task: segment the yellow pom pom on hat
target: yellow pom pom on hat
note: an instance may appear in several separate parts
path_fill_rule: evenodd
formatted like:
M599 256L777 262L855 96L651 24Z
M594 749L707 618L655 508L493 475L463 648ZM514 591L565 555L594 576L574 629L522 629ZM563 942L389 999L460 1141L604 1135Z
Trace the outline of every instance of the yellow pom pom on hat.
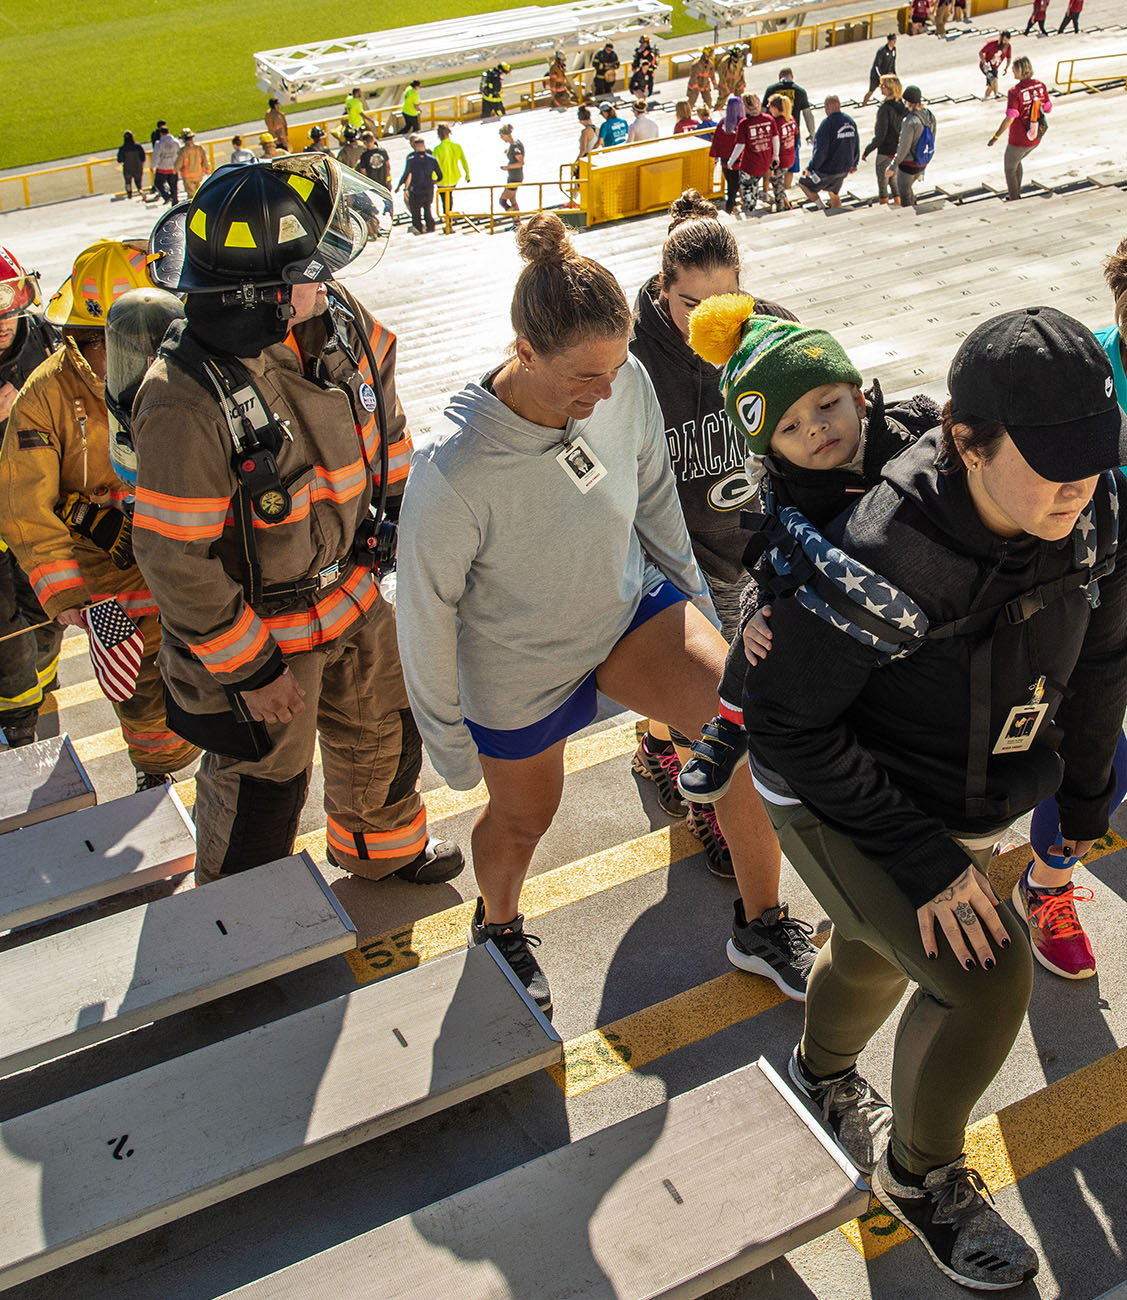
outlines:
M842 347L827 331L771 316L756 316L752 300L744 295L722 295L699 304L690 315L690 344L703 358L723 367L718 383L728 417L745 438L753 455L766 455L779 420L794 402L815 388L840 382L860 387L864 380Z
M114 301L129 290L152 286L147 270L150 259L146 241L125 241L102 239L83 250L76 259L71 273L50 300L45 312L46 320L59 326L104 328L106 315Z

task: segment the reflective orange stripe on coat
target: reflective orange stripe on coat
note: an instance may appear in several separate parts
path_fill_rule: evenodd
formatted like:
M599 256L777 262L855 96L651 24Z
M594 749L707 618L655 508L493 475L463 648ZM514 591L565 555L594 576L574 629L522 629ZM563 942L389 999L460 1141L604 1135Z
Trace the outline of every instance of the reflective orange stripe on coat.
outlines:
M51 597L60 595L64 591L83 587L84 581L76 561L71 559L51 562L35 566L28 575L37 598L42 605Z

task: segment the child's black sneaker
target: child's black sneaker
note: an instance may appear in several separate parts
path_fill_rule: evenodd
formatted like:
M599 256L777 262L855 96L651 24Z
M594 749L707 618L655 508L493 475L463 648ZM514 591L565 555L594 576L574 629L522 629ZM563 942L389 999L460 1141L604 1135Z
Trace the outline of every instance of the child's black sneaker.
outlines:
M871 1185L879 1202L919 1238L943 1274L966 1287L978 1290L998 1290L1016 1287L1035 1277L1040 1264L1035 1250L983 1199L990 1196L978 1170L965 1168L965 1155L928 1173L919 1185L905 1181L891 1170L888 1151L879 1160Z
M726 879L734 879L735 872L728 844L721 830L715 813L709 805L689 804L685 828L701 841L710 873Z
M632 771L654 783L660 804L666 813L674 817L685 817L689 810L677 787L677 780L682 766L671 742L655 740L647 731L642 737L632 762Z
M832 1134L839 1145L859 1171L867 1176L872 1173L879 1155L887 1146L892 1126L892 1109L854 1067L841 1075L824 1079L816 1079L808 1073L797 1045L788 1066L788 1077L796 1090Z
M721 798L728 791L739 763L747 754L748 745L746 731L717 715L703 727L700 738L692 745L692 757L682 768L677 783L681 793L690 801L701 803L711 803Z
M728 960L739 969L769 978L790 998L802 1002L806 1001L806 984L818 950L809 940L814 928L806 923L790 918L786 903L769 909L758 918L747 921L741 898L734 900L735 917L727 951Z
M479 897L468 933L468 946L475 946L491 939L498 950L544 1015L550 1019L552 1014L552 998L547 979L530 949L541 944L539 936L524 933L524 916L519 914L507 924L484 924L484 900Z

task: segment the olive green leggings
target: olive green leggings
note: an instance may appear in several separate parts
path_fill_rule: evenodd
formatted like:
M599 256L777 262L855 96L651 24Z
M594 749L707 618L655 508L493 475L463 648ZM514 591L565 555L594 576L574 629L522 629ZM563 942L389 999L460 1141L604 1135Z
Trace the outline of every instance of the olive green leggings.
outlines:
M849 1069L897 1004L911 981L918 986L901 1016L895 1043L890 1100L894 1117L891 1151L902 1168L919 1175L953 1161L964 1149L964 1131L972 1109L1005 1060L1026 1014L1032 983L1032 960L1024 926L1003 903L998 909L1012 941L1007 949L995 948L996 968L965 970L939 933L937 959L927 959L919 933L916 908L881 868L859 852L850 839L826 826L804 806L783 807L764 801L786 856L833 921L830 938L821 950L809 979L801 1050L810 1072L822 1078ZM991 853L972 854L984 870Z

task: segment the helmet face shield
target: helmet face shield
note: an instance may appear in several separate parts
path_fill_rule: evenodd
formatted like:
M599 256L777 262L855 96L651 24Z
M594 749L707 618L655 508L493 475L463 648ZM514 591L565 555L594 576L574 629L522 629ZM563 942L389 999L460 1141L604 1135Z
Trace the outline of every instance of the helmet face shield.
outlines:
M0 319L19 315L40 305L38 277L35 272L26 272L14 255L0 247Z

